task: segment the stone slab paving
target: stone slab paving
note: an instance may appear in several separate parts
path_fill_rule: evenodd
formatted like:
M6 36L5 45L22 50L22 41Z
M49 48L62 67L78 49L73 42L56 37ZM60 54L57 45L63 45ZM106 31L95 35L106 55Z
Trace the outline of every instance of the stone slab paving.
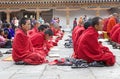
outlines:
M103 42L104 45L109 47L111 51L115 54L116 58L116 64L114 66L110 67L95 67L83 68L73 69L69 66L58 66L54 65L52 66L47 64L37 65L15 65L13 61L4 61L2 60L8 56L10 56L10 54L4 54L4 56L2 57L0 57L0 79L119 79L120 75L120 50L118 49L113 49L111 45L110 46L107 42ZM59 54L59 57L49 57L48 55L47 59L50 61L53 61L51 60L62 58L71 56L71 55L73 51L73 49L71 48L65 48L64 45L65 39L69 37L67 36L71 34L67 32L64 37L63 40L62 40L57 44L59 45L51 49L50 54ZM4 53L8 50L10 49L6 49L0 48L0 52L1 51Z

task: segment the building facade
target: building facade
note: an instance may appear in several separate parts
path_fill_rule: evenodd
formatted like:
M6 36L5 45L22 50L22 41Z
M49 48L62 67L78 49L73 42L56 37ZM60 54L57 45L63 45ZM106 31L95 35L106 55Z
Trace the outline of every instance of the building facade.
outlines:
M59 17L60 19L60 25L66 27L72 27L72 22L74 19L75 18L79 18L81 16L87 15L89 18L95 16L100 16L105 17L107 16L113 12L115 12L119 13L120 11L120 0L0 0L0 17L2 21L6 20L4 21L10 22L13 17L17 17L19 19L25 16L29 18L33 18L33 17L37 19L38 20L40 16L46 21L44 22L50 22L50 20L54 17Z

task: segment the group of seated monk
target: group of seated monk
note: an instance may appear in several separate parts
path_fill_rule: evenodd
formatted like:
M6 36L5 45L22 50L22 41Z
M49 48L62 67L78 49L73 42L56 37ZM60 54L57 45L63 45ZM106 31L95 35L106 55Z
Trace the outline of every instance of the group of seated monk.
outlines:
M81 20L78 24L74 29L72 33L73 45L74 51L72 57L76 59L82 59L87 61L87 63L91 63L96 62L100 64L99 62L104 62L101 64L104 64L106 66L113 66L115 63L115 57L112 52L108 49L108 47L103 46L99 41L98 43L98 38L99 36L98 31L101 31L103 26L103 19L99 17L93 17L95 18L91 18L93 19L89 21L84 24L83 24Z
M20 27L16 30L16 34L14 38L13 45L12 57L16 64L18 64L22 62L24 64L31 64L35 65L45 63L46 61L46 57L48 54L52 46L54 46L54 43L56 43L62 38L63 34L60 30L60 28L58 27L53 28L54 24L51 24L50 27L47 25L39 25L39 22L36 21L36 23L38 23L37 27L36 24L32 30L29 30L31 26L30 21L28 18L22 18L20 21ZM115 57L111 51L106 47L102 45L102 44L98 42L98 31L101 31L102 29L103 22L102 18L98 17L96 17L91 20L87 22L83 25L82 21L80 21L76 27L74 29L72 35L73 42L74 52L72 57L76 59L82 59L87 61L87 63L98 62L103 62L102 64L106 65L107 66L111 66L115 64ZM53 39L52 36L55 35L58 37L55 39Z
M53 48L55 42L57 45L57 42L61 39L57 39L60 38L62 38L63 34L60 29L55 29L52 25L52 30L50 26L46 25L40 25L40 24L37 20L34 24L34 27L30 31L31 25L30 19L26 18L22 18L19 23L19 27L16 31L16 32L13 43L12 47L13 49L12 53L12 57L16 64L30 64L34 65L41 64L46 62L46 57L52 46ZM59 34L61 35L56 35L58 38L55 39L54 39L56 41L53 41L53 38L52 40L54 34Z
M120 48L119 42L120 44L119 40L120 42L119 37L120 39L119 32L119 25L120 27L119 18L119 14L117 13L113 13L113 14L108 17L109 18L104 19L104 25L103 30L107 32L107 33L106 37L110 39L109 40L108 42L114 47L112 48L118 48L119 47Z
M41 64L46 62L46 57L53 46L57 45L57 42L63 37L63 33L60 28L56 24L44 25L40 25L40 24L37 20L34 24L34 26L30 31L31 26L31 22L30 19L26 18L22 18L19 23L19 28L16 29L16 33L13 41L12 48L13 48L12 53L12 57L16 64L29 64L34 65ZM82 20L80 19L77 26L73 29L72 33L73 47L74 51L72 57L76 59L81 59L87 61L87 63L91 63L95 62L104 64L106 66L113 66L115 63L115 57L112 52L108 49L108 47L103 46L102 43L98 42L99 35L98 32L102 30L103 23L103 19L99 17L95 17L83 24ZM0 39L5 43L10 40L4 39L3 34L4 33L2 29L0 29ZM115 35L119 35L118 31L120 30L118 29L117 30L111 31L110 35L112 36ZM119 24L118 24L112 29L116 29L116 27L119 28ZM53 36L56 36L56 38L53 38ZM116 38L117 40L119 39L117 38ZM119 41L114 41L117 42ZM114 36L116 37L118 36ZM115 33L117 34L114 34ZM111 39L113 40L112 38Z

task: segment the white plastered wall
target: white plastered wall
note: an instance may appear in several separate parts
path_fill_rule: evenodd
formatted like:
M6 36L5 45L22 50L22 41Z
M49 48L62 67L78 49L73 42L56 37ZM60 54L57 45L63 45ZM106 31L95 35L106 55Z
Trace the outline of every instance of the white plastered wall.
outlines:
M84 17L84 15L87 15L87 18L91 18L95 16L96 16L96 11L92 10L88 10L80 9L82 10L74 11L70 11L70 19L69 17L70 21L69 24L70 22L69 27L72 28L73 26L73 22L74 18L78 18L76 19L78 20L80 16ZM66 25L66 11L56 11L55 9L54 13L54 17L59 17L60 19L60 24L63 28L67 28ZM101 10L100 13L100 17L104 18L109 16L109 14L107 10Z

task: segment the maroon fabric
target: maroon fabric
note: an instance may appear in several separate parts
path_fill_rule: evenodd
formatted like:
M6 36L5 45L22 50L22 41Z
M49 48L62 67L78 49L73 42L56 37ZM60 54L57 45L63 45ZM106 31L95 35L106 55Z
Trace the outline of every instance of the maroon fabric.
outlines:
M33 45L33 47L35 47L39 48L43 46L45 41L45 39L44 34L40 33L34 33L30 38Z
M120 28L116 28L118 29L114 30L113 34L111 36L111 40L118 43L118 41L120 33ZM119 25L119 27L120 27L120 26Z
M105 31L107 31L107 26L109 19L110 18L108 18L104 20L104 24L103 29Z
M75 38L74 39L75 35L76 30L80 27L78 26L77 26L73 29L72 34L72 39L74 42Z
M41 52L34 49L33 48L32 44L29 38L23 31L24 30L18 29L16 32L16 33L13 43L13 47L12 47L13 49L12 53L12 57L15 62L22 61L26 62L26 63L35 65L44 63L45 61L45 57L43 56L38 52Z
M46 45L48 44L46 39L45 41L45 36L43 32L37 32L39 33L34 33L30 38L34 48L42 52L43 56L46 56L48 53L50 49L49 45Z
M72 34L72 41L74 41L75 34L76 30L80 27L78 26L77 26L73 29ZM73 52L72 57L76 57L75 52ZM74 47L74 42L73 44L73 49Z
M114 32L120 27L120 23L119 23L115 25L110 32L110 38Z
M61 40L63 36L63 32L60 31L62 30L56 29L53 27L50 28L54 34L54 36L59 36L55 39L51 38L49 41L49 43L53 45L53 46L57 46L58 44L56 43L60 41L58 40Z
M76 50L77 46L76 48L77 45L76 44L78 39L82 34L84 31L85 30L83 26L79 26L78 28L77 26L77 30L75 27L75 30L72 36L73 46L74 51L73 56L73 57L76 56Z
M77 53L76 51L77 57L75 58L79 59L83 59L89 62L89 63L95 61L101 61L105 62L108 66L110 66L114 65L115 61L115 57L112 53L108 48L101 45L98 41L98 33L93 27L89 27L88 29L84 31L85 32L81 35L82 36L78 38L77 44L76 48L77 46Z
M35 33L39 32L38 31L37 27L32 28L34 29L28 31L27 34L29 37Z
M56 35L56 31L54 27L50 27L50 28L52 31L54 35Z
M118 36L118 42L120 45L120 33Z
M58 38L56 38L56 42L57 42L62 39L63 35L63 32L60 30L56 30L56 36L58 36Z

